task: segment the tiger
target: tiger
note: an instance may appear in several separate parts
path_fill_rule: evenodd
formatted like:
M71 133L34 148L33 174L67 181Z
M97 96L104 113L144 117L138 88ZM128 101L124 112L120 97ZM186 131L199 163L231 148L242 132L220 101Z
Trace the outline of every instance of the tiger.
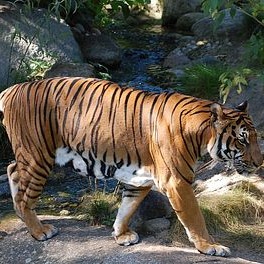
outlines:
M130 87L122 87L111 81L93 78L71 77L58 77L12 85L0 94L0 110L3 116L2 123L5 128L15 156L15 161L8 166L7 171L14 208L17 214L24 222L32 236L39 241L44 241L58 234L58 229L52 225L40 222L36 214L36 204L54 164L62 166L71 161L75 170L84 175L91 175L99 179L115 178L124 184L122 199L113 227L113 236L119 245L129 245L138 243L139 235L129 226L131 217L154 185L168 198L171 205L185 229L189 239L200 253L211 255L228 256L232 253L229 248L218 243L209 235L204 218L200 210L192 187L195 177L195 167L198 159L208 152L213 160L232 163L238 172L244 174L252 173L262 164L263 158L257 140L257 133L247 112L248 103L244 102L235 108L228 108L217 102L201 99L172 91L158 93L145 91Z

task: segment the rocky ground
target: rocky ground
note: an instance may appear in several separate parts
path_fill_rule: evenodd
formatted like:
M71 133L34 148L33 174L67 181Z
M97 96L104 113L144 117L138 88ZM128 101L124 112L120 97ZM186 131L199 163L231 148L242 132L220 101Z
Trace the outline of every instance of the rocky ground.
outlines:
M86 222L76 220L66 217L43 216L42 219L59 227L60 233L54 238L44 242L39 242L35 240L29 235L22 222L16 219L0 225L1 234L5 236L0 239L0 263L33 263L39 264L44 263L48 264L65 263L119 264L123 263L130 264L142 263L161 264L182 263L180 264L203 263L229 264L263 263L264 254L257 254L253 251L249 250L245 251L240 250L238 244L232 248L233 252L232 257L226 258L211 256L206 256L199 253L193 248L180 246L175 247L165 243L162 239L152 236L144 236L139 244L127 247L120 246L116 244L111 236L111 229L103 226L89 226Z

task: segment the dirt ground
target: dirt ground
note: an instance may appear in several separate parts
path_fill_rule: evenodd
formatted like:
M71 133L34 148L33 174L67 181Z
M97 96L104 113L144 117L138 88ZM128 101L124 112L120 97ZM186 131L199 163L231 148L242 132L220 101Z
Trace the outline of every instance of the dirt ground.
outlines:
M233 264L256 263L264 263L264 254L256 254L250 251L241 251L237 248L232 248L232 257L226 258L202 255L193 248L172 247L163 243L157 238L150 236L141 237L141 241L139 244L127 247L120 246L116 244L111 236L111 228L102 226L98 227L90 226L85 222L76 220L69 217L42 216L41 218L46 222L56 225L60 231L58 235L52 239L43 242L39 242L35 240L30 236L22 222L17 219L0 223L0 264L13 263L40 263L50 264L61 263L71 263L112 264L117 263L134 264L138 263L165 264L180 263L178 264L201 263Z

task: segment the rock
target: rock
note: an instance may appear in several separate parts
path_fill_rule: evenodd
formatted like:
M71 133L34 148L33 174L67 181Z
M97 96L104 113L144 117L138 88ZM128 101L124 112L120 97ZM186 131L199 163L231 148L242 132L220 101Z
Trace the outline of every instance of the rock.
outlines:
M194 12L198 11L200 6L201 2L200 0L192 0L188 1L182 0L165 0L162 15L162 25L165 26L173 25L181 15L192 12Z
M252 21L244 13L239 10L236 11L236 15L232 18L230 14L230 9L227 9L220 11L225 14L224 18L221 24L213 31L214 22L211 18L207 17L200 20L193 25L191 29L195 36L202 38L206 37L207 38L217 37L222 39L227 38L234 40L240 40L248 38L251 32Z
M132 228L133 228L137 229L142 228L143 223L148 220L153 219L166 217L170 217L174 212L174 211L171 206L167 197L158 191L152 190L150 192L141 204L132 218L131 223Z
M175 24L176 29L183 31L191 31L192 25L196 23L198 21L205 17L204 13L198 12L191 12L193 13L188 13L183 15L177 20L176 25Z
M202 56L204 57L198 58L198 59L193 61L193 64L199 64L214 65L220 64L221 62L216 56L206 55Z
M248 86L243 88L241 94L237 94L236 89L231 89L229 96L228 96L226 104L233 107L238 105L242 102L246 100L247 100L249 104L249 108L248 110L250 115L252 116L253 122L258 132L263 136L264 136L264 110L263 106L264 98L264 92L263 79L260 77L256 78L253 78L248 82Z
M70 215L70 211L69 211L65 209L64 209L59 212L60 216L65 216Z
M14 82L19 81L16 78L22 74L30 63L30 59L33 61L39 60L48 62L52 64L59 61L60 62L82 62L82 56L79 48L68 25L62 21L58 21L56 18L49 16L48 12L42 9L34 9L30 12L23 11L19 9L19 5L12 5L5 1L0 1L0 40L1 44L0 49L0 61L1 65L0 70L0 80L1 86L7 86Z
M223 172L219 174L216 174L212 173L211 177L208 179L204 181L205 180L197 180L195 183L195 191L197 195L197 197L203 196L214 195L221 195L233 189L238 185L241 185L242 182L245 182L250 183L256 187L260 192L263 192L264 190L263 176L255 174L253 174L249 176L244 176L239 174L235 171L232 171L228 172Z
M170 68L172 69L168 69L167 72L174 74L177 78L181 78L185 75L185 71L182 69L174 68Z
M7 174L2 174L4 175L0 175L0 183L5 182L9 179L8 178Z
M170 52L165 59L163 63L163 67L167 67L171 68L178 67L182 67L190 63L192 61L178 48L176 48L176 49Z
M157 19L161 19L162 15L162 1L158 0L151 0L149 4L147 4L147 11L146 13L151 17Z
M164 218L154 218L156 219L152 219L145 221L144 226L145 231L149 233L156 233L164 231L170 228L170 221L168 219Z
M11 192L10 191L9 185L8 181L4 182L1 182L0 185L0 197L4 197L9 196Z
M87 63L57 63L53 65L52 68L45 73L45 78L55 77L59 76L63 76L68 77L66 76L77 77L95 77L94 68L93 66Z
M108 36L104 34L101 35L91 35L87 36L79 43L83 54L85 59L88 61L90 61L95 63L99 63L105 66L114 68L120 65L122 57L122 49L117 45L113 39Z

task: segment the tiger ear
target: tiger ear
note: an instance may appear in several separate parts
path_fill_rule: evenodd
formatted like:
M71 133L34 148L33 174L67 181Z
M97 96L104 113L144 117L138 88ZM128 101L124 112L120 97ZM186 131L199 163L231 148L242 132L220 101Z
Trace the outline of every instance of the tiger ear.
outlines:
M248 110L248 103L249 102L245 101L241 103L237 106L236 105L236 109L243 112L247 112Z
M210 108L211 112L211 122L214 123L214 122L223 120L224 115L223 110L220 104L216 103L213 103Z

